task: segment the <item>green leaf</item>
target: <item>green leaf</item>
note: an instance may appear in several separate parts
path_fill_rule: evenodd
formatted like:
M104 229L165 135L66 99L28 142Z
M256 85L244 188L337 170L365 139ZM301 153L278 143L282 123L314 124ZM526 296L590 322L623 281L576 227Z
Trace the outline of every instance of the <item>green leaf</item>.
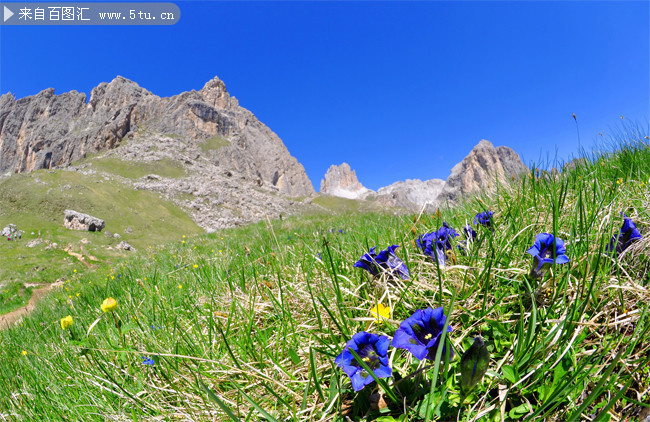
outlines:
M404 415L400 415L397 419L395 417L391 416L381 416L374 420L377 422L404 422L408 419L406 419L406 415L402 414Z
M516 371L512 366L508 365L504 365L502 368L504 378L510 382L514 384L519 380L518 374L516 374Z
M300 364L301 360L294 349L288 349L287 351L290 358L295 365L296 365Z
M522 417L532 411L532 407L528 403L524 403L510 410L509 414L510 418L517 419L521 418Z

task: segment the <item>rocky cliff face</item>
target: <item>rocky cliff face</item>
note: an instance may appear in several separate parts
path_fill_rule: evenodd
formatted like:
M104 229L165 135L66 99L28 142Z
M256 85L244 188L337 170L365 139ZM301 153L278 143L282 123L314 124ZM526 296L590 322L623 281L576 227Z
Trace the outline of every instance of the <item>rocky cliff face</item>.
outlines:
M362 199L371 191L363 186L358 180L355 171L351 169L348 163L342 163L340 166L332 165L328 170L321 182L320 193L323 194L351 199Z
M239 106L238 101L229 95L223 82L217 78L210 81L199 91L185 92L174 97L160 98L127 79L118 77L109 83L103 83L93 89L87 104L85 94L74 91L58 95L50 87L36 95L17 100L11 93L0 96L0 172L26 172L38 169L65 166L87 154L116 148L127 136L135 142L142 141L161 135L172 136L198 144L217 139L223 141L218 147L203 151L204 158L226 171L231 171L290 196L310 195L315 192L301 164L291 156L279 137L263 124L249 111Z
M502 146L495 148L488 140L481 140L463 160L454 166L438 199L439 202L446 201L453 202L468 193L493 186L497 181L502 182L509 178L518 176L530 170L523 163L518 154L508 147Z

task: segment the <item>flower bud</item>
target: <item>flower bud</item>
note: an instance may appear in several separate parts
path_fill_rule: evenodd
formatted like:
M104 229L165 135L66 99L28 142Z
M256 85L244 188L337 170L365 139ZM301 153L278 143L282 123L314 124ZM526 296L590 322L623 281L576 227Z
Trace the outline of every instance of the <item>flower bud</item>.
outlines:
M461 359L461 390L463 394L469 393L474 386L482 379L486 372L489 364L490 356L484 341L479 335L474 340L474 342L470 348L466 350Z

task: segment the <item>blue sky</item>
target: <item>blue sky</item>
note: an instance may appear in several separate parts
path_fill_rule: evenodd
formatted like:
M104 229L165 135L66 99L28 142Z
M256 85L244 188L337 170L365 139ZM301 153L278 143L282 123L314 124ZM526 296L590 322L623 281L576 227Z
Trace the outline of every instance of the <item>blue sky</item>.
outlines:
M174 26L0 26L0 93L11 92L20 98L53 86L58 94L74 89L89 94L92 88L121 74L161 97L199 88L216 75L225 82L230 93L281 137L291 153L300 160L317 191L328 166L348 161L364 185L373 189L407 178L444 178L481 138L512 147L527 163L557 157L563 161L577 152L578 139L572 113L577 115L582 146L591 147L602 132L606 134L621 126L621 117L647 127L650 113L649 3L644 1L444 2L310 2L272 1L258 2L200 2L176 1L183 15Z

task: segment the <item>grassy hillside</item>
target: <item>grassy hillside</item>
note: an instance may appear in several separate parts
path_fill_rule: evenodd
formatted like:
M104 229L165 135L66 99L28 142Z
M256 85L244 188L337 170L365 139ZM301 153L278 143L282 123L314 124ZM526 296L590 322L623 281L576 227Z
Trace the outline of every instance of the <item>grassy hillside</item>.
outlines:
M649 312L650 154L646 133L631 132L619 140L616 152L598 154L557 177L537 177L537 172L455 208L419 218L381 214L350 214L293 218L181 239L160 247L148 248L100 273L73 275L64 290L52 293L32 315L13 328L0 331L0 414L11 420L187 420L377 420L633 420L649 405L650 321ZM364 331L393 338L403 320L428 307L443 307L446 320L439 328L450 348L431 347L431 360L420 361L405 349L387 348L392 377L373 379L358 393L334 361L355 334ZM453 239L444 269L415 246L417 237L440 227L444 220L459 232L478 212L493 211L492 229L474 224L478 239L459 250L462 235ZM533 258L527 253L537 234L550 232L565 242L569 263L553 265L542 278L529 277ZM395 243L411 278L392 277L386 272L375 278L353 264L373 246L384 249ZM463 356L480 334L491 354L486 374L471 391L461 392L461 370ZM620 255L604 253L608 243L623 223L622 210L635 222L643 237ZM361 348L360 372L380 368L371 349ZM99 306L109 296L117 301L117 309L104 313ZM391 310L380 320L370 311L381 303ZM71 315L73 325L62 330L61 318ZM430 332L417 338L425 342L433 339Z
M98 175L85 175L75 172L57 170L53 171L43 170L27 174L16 174L0 182L0 196L2 203L0 210L0 229L11 223L25 232L20 242L10 242L0 238L0 254L3 260L0 270L0 314L26 303L30 295L30 289L24 289L24 284L50 283L78 272L88 271L88 267L75 256L65 251L81 255L85 261L93 267L100 267L130 254L124 251L108 249L125 240L137 249L144 249L167 241L202 232L192 221L186 213L170 202L160 198L155 193L135 190L117 181L108 179ZM105 220L106 226L104 232L91 232L73 231L63 228L64 209L71 209L96 216ZM121 239L106 236L105 231L120 234ZM30 241L42 242L28 248ZM51 243L56 243L57 247L51 248Z

